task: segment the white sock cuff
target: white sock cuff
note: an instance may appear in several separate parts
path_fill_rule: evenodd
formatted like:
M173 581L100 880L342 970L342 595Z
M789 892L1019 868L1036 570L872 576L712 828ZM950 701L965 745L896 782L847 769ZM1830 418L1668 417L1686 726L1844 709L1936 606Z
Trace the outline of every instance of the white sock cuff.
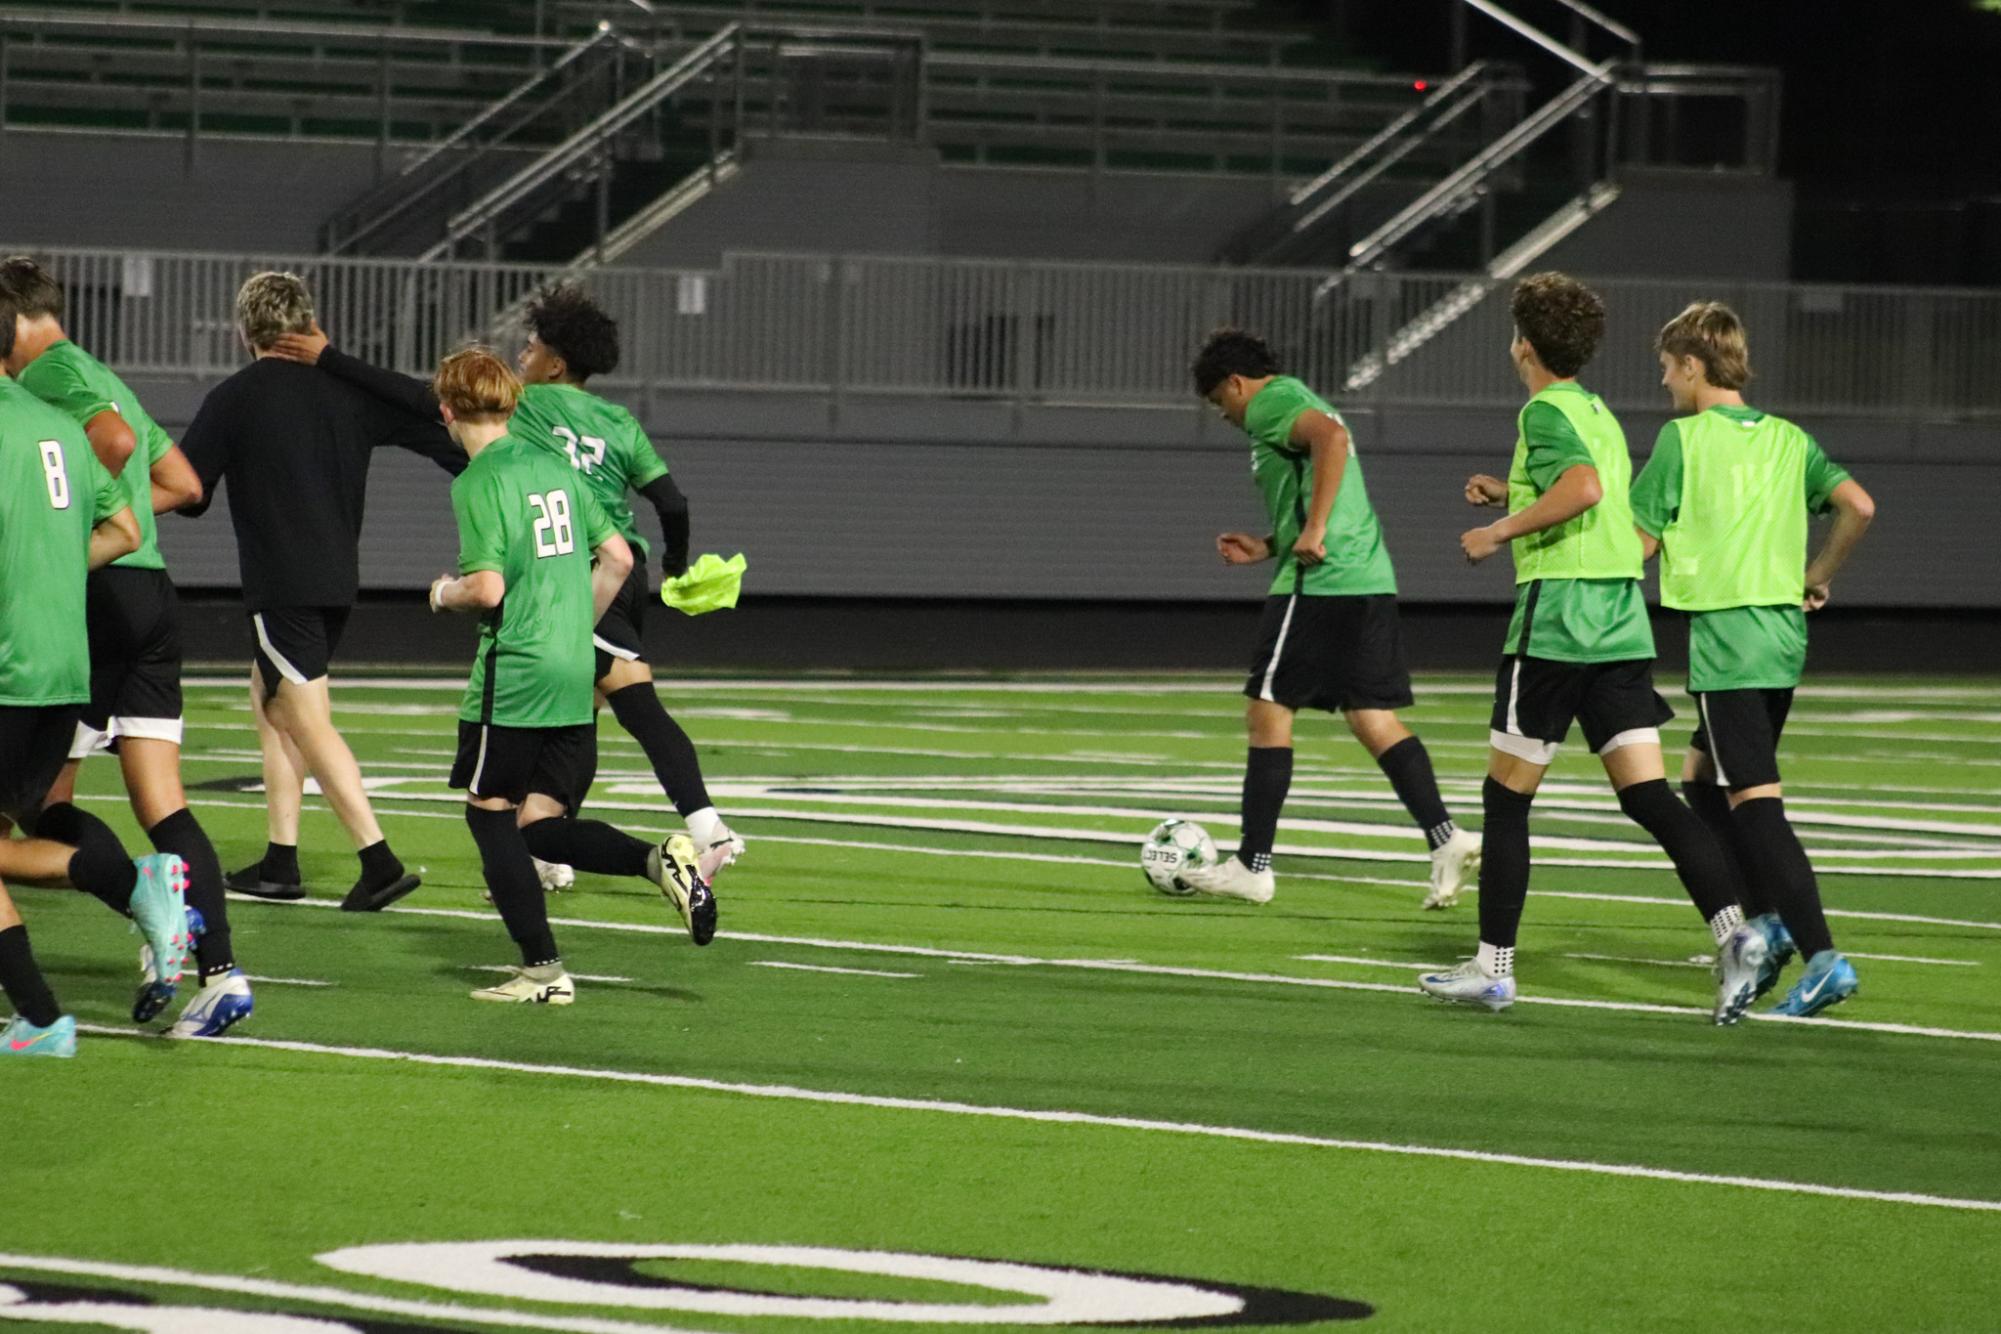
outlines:
M1512 976L1515 948L1496 946L1483 941L1478 944L1475 961L1491 977L1498 978Z
M1709 922L1716 941L1719 945L1727 939L1735 930L1744 925L1744 917L1741 909L1738 905L1732 904L1719 911Z
M707 806L689 814L685 820L690 836L699 848L706 848L720 837L723 823L715 807Z

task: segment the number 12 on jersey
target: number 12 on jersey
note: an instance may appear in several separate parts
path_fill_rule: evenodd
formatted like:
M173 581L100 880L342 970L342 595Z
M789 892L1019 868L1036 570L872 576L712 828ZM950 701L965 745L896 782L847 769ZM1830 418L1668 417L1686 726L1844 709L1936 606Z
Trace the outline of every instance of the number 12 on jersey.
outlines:
M603 438L592 436L582 436L565 426L554 426L551 432L564 441L566 451L572 466L588 475L603 461L609 444Z
M566 491L556 490L541 494L529 494L528 500L536 515L533 527L535 550L537 559L572 553L575 548L570 502Z

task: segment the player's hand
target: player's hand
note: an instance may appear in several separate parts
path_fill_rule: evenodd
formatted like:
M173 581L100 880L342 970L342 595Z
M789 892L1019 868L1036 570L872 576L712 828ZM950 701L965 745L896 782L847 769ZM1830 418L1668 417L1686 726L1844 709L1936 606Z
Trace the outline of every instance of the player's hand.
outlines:
M1830 594L1830 585L1824 582L1817 584L1808 583L1805 588L1803 603L1803 610L1807 613L1817 612L1827 604Z
M443 587L452 581L454 577L449 574L441 574L431 583L428 598L430 610L435 613L444 609L439 598Z
M1220 534L1216 540L1217 550L1226 564L1243 565L1254 564L1270 558L1273 554L1268 543L1261 537L1238 532Z
M1326 559L1325 528L1307 528L1293 544L1292 551L1299 564L1310 567L1323 563Z
M1493 533L1491 527L1482 527L1469 530L1463 534L1460 540L1462 550L1469 564L1476 565L1496 554L1504 544Z
M280 335L269 350L277 357L307 365L316 365L322 353L331 342L315 321L310 330L304 333L288 333Z
M1508 485L1500 479L1486 474L1475 474L1468 479L1464 492L1467 503L1479 507L1504 507L1508 500Z
M663 578L670 581L686 574L688 567L687 563L683 562L677 566L669 562L663 555L661 567Z

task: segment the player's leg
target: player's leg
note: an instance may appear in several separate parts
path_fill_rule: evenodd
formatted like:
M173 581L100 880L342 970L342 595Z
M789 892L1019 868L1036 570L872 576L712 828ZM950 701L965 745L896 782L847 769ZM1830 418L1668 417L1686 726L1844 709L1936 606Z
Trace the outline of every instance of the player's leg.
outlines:
M548 921L545 898L517 820L517 806L527 796L543 733L534 729L513 729L460 721L458 750L449 780L451 787L467 791L466 823L479 853L488 892L520 954L521 966L502 982L472 991L473 998L482 1001L568 1005L574 1000L574 987L565 970Z
M1709 927L1718 948L1719 989L1712 1017L1718 1025L1738 1022L1755 993L1756 977L1766 955L1763 932L1747 927L1738 897L1738 877L1721 843L1697 815L1675 796L1666 779L1658 729L1673 713L1653 688L1650 661L1604 664L1593 669L1591 685L1580 713L1588 740L1597 751L1622 811L1649 834L1668 856L1686 892Z
M1715 758L1729 792L1732 820L1742 839L1752 873L1766 888L1785 935L1807 962L1805 971L1785 1000L1773 1009L1780 1014L1813 1015L1853 995L1860 986L1852 964L1835 949L1811 863L1785 812L1776 747L1791 705L1791 689L1724 691L1702 696L1704 719L1715 739ZM1769 959L1759 978L1759 995L1776 980L1778 972ZM1773 932L1763 920L1753 924L1765 931L1769 946Z
M267 816L267 847L261 860L227 875L225 882L229 890L277 901L297 900L305 895L297 855L305 773L304 760L270 716L268 707L277 677L276 668L268 668L261 653L250 674L251 709L260 744Z
M598 874L644 878L653 883L676 910L696 945L706 945L715 935L718 912L713 889L699 874L695 847L685 835L673 835L654 846L604 822L576 816L594 778L596 763L596 728L586 725L545 730L537 764L518 814L524 841L535 858Z
M25 1056L71 1057L76 1053L75 1021L63 1013L33 957L27 929L6 888L0 882L0 987L15 1015L0 1032L0 1057Z
M643 658L643 623L651 592L643 562L638 562L592 634L597 652L597 690L620 724L639 744L664 791L681 816L696 847L699 873L707 882L744 852L743 840L723 823L707 790L695 746L683 728L668 714L659 698L650 666Z

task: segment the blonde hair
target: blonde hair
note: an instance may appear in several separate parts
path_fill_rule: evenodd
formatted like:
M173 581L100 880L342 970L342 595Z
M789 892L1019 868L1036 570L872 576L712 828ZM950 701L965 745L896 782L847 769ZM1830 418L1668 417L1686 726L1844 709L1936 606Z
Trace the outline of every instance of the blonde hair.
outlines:
M237 295L235 309L237 324L245 340L253 348L261 351L270 347L284 334L308 332L316 322L311 294L302 278L291 272L266 271L255 274L245 281Z
M513 414L521 389L520 382L503 361L489 347L474 345L449 354L441 363L433 381L433 389L442 404L449 408L455 419L506 418Z
M1752 379L1745 326L1734 310L1719 301L1693 302L1661 328L1656 341L1657 352L1676 358L1692 356L1702 364L1708 383L1717 389L1740 390Z

